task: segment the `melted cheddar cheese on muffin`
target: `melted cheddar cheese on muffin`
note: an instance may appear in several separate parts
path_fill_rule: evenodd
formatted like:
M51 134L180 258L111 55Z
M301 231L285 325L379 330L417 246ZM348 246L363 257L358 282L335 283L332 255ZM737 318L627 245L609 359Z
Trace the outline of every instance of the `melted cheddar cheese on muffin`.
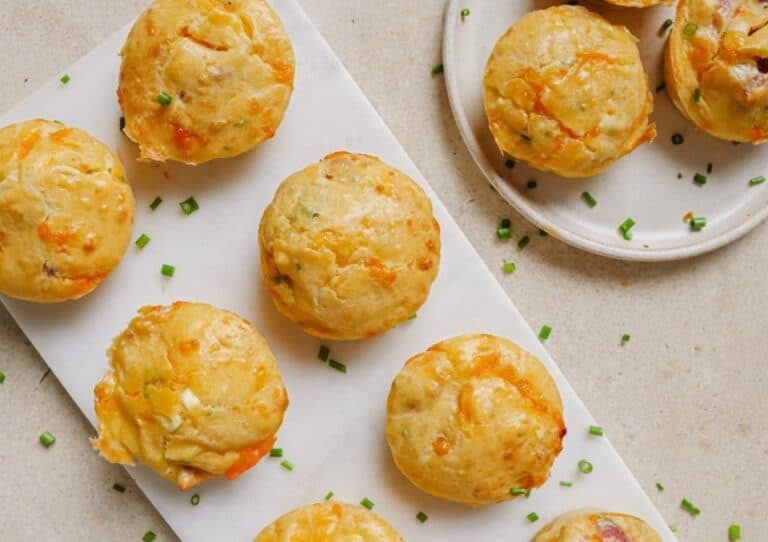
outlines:
M425 301L438 271L440 256L440 229L432 213L431 202L423 191L412 179L372 156L338 152L291 176L282 183L262 218L259 234L263 278L279 312L298 324L309 334L321 338L348 340L372 337L398 325L418 310Z
M82 130L51 121L37 119L0 128L0 292L9 296L34 302L49 303L79 298L94 290L120 262L130 241L135 209L135 200L120 160L111 150Z
M557 6L527 14L509 29L497 42L487 63L484 80L484 104L491 132L501 151L542 171L551 171L563 177L585 177L597 174L642 143L652 141L656 134L655 125L649 123L648 118L653 109L653 100L634 36L625 27L614 25L581 6Z
M703 131L725 140L760 144L768 140L768 10L763 0L681 0L678 5L674 26L667 46L665 62L667 89L674 103L681 113Z
M267 527L255 538L254 542L404 542L399 534L383 519L376 514L362 507L332 502L311 505L297 509L286 514Z
M123 48L118 95L125 118L125 134L140 145L141 159L159 161L170 159L192 164L238 155L251 149L273 136L281 122L292 92L294 77L294 58L291 44L279 17L265 0L156 0L139 18L132 29Z
M534 538L532 542L661 542L661 538L646 522L639 518L624 514L603 512L583 511L562 515L544 527Z
M272 449L288 403L288 398L274 358L265 340L247 321L232 313L201 303L177 302L170 306L145 306L115 340L109 351L110 369L95 389L95 408L99 423L99 433L93 444L109 462L131 465L137 460L185 490L208 478L223 477L234 479L254 465Z
M566 433L560 396L553 380L541 362L510 340L490 335L475 334L456 337L439 343L410 359L393 382L387 404L386 434L394 461L401 472L418 488L434 496L474 506L495 503L515 498L510 489L527 490L541 486L548 478L551 467L562 449L562 440Z

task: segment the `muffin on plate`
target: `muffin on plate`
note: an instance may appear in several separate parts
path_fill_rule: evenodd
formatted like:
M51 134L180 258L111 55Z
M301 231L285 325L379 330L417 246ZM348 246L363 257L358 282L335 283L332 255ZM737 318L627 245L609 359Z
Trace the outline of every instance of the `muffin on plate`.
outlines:
M615 5L625 7L640 8L653 6L658 5L667 4L671 4L674 0L603 0L606 2Z
M604 542L661 542L660 536L642 519L625 514L591 511L579 511L560 516L541 529L534 538L532 542L581 542L587 540L598 540Z
M327 502L308 506L294 510L284 515L268 526L257 535L253 542L346 542L350 541L361 542L403 542L403 540L393 527L375 513L362 507L334 502Z
M140 159L162 161L169 159L192 164L238 155L273 137L282 120L292 92L294 79L294 58L291 44L279 17L265 0L156 0L136 21L123 48L118 91L118 98L125 117L125 134L140 145Z
M394 461L400 471L418 488L434 496L474 506L509 500L540 486L548 479L550 470L560 452L566 431L559 392L553 380L542 363L513 342L493 335L471 334L448 339L411 358L394 380L387 402L386 434Z
M440 256L440 230L432 212L431 202L421 188L409 177L372 156L337 152L287 178L280 186L262 218L259 231L263 279L279 312L298 324L308 333L319 338L351 340L371 337L384 332L404 321L424 303L438 271Z
M0 293L19 299L43 303L51 303L80 298L95 289L120 262L130 241L135 211L135 200L120 160L111 150L82 130L51 121L37 119L10 125L0 129Z
M768 29L764 2L738 0L715 2L700 0L681 0L678 5L674 25L666 48L665 65L667 89L672 100L681 113L703 131L725 140L758 144L768 141Z
M114 341L109 351L110 369L95 389L95 408L99 424L99 433L93 444L109 462L130 465L137 460L185 490L209 478L218 477L234 479L253 466L272 449L288 403L288 398L275 360L264 338L246 321L233 313L202 303L177 302L169 306L145 306Z
M583 7L563 5L529 13L508 29L496 44L486 66L484 81L484 103L491 133L501 151L542 171L551 171L563 177L587 177L597 174L644 142L652 141L656 134L655 126L647 120L653 109L653 100L635 38L625 27L614 25Z

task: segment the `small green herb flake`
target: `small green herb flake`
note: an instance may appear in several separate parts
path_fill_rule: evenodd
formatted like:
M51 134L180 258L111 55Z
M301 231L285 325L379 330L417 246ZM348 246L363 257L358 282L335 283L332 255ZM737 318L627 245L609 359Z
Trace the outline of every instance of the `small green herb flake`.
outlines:
M583 474L589 474L593 471L594 467L593 466L589 461L583 459L578 462L578 467L579 471Z
M340 372L345 373L347 372L347 368L345 364L342 363L332 359L330 359L328 363L330 367Z
M703 174L699 173L696 173L693 179L695 184L702 186L707 183L707 176Z
M593 436L601 437L604 435L604 431L602 427L593 425L590 425L588 431L589 434Z
M677 531L677 526L674 524L669 524L668 526L671 532L676 533Z
M530 242L530 237L528 236L524 236L519 240L518 245L518 249L522 250L526 248Z
M409 316L408 316L407 320L414 320L418 318L418 313L414 313Z
M444 72L444 65L442 64L438 64L433 67L431 71L432 75L436 75L441 74Z
M322 361L327 362L329 357L330 351L329 347L325 345L321 345L319 348L318 354L318 358Z
M581 194L582 199L586 202L589 207L593 208L598 204L597 200L588 192L586 191Z
M515 272L516 270L516 265L512 262L504 262L502 266L502 270L504 274L511 274Z
M661 483L657 482L655 485L657 489L659 492L663 492L665 488L664 487Z
M325 501L329 501L334 497L334 493L333 491L329 491L325 496L324 499Z
M696 88L693 96L694 102L698 103L700 102L702 97L701 90L700 88Z
M60 79L60 82L64 85L68 84L71 80L71 78L68 74L64 74Z
M149 206L151 210L155 210L159 207L162 202L162 198L158 196L151 202Z
M512 233L511 228L507 227L500 227L499 229L498 227L496 234L498 239L503 240L507 240L511 238L512 237Z
M273 458L279 458L283 457L283 449L281 448L273 448L272 450L271 448L269 455Z
M690 224L691 230L696 231L700 231L707 226L707 221L706 217L695 217L691 219Z
M190 215L195 212L199 210L199 205L196 201L194 197L190 196L190 197L183 201L179 204L181 208L185 215Z
M467 8L463 8L460 13L462 22L470 15L470 10Z
M662 30L665 30L672 26L674 23L675 22L671 19L666 19L662 25Z
M730 542L734 542L741 539L741 530L740 525L736 524L729 525L728 534L728 538Z
M631 338L630 334L623 334L621 340L622 344L625 344L629 342Z
M198 494L193 494L190 499L190 501L191 505L195 506L199 505L200 501L200 495Z
M690 501L684 497L681 502L681 506L683 510L687 512L693 516L698 516L702 511L697 507Z
M6 379L6 375L1 371L0 372L0 384L4 383L5 379Z
M623 238L628 241L632 240L633 236L632 229L636 224L633 218L628 218L619 226L619 230Z
M552 329L549 325L543 325L538 335L539 339L543 340L547 340L549 339L551 335Z
M672 135L671 140L674 145L678 146L683 144L684 142L684 138L682 134L677 133Z
M289 471L293 471L295 467L294 463L286 459L279 464L283 467L283 468Z
M693 37L696 33L698 29L699 28L697 23L693 22L689 22L684 26L683 30L683 34L688 37Z
M175 273L175 267L171 265L167 264L163 264L161 268L161 274L166 277L173 277Z
M762 184L766 182L766 177L764 176L760 176L750 179L749 184L753 186L754 186Z
M369 498L365 497L360 501L360 505L368 509L368 510L372 510L374 507L374 502L369 499Z
M511 488L510 491L510 495L515 496L525 496L527 499L530 495L531 491L531 489L527 488Z
M421 523L425 523L428 519L428 515L421 511L419 511L416 515L416 519Z
M39 441L43 446L48 447L52 446L56 441L56 437L51 433L46 431L39 435Z
M149 530L143 535L142 540L144 542L152 542L156 539L156 535L153 531Z
M145 234L141 234L135 243L138 248L142 249L147 246L151 240L149 236Z
M535 512L531 512L526 516L527 520L531 523L533 523L539 520L539 517L537 513Z
M112 487L113 490L118 492L120 493L124 493L126 490L125 486L122 486L124 485L118 483L114 483Z
M172 101L172 98L169 94L165 92L161 92L157 97L157 101L162 107L166 107L170 105Z
M562 487L567 488L571 488L573 485L574 484L570 481L560 481L559 484Z

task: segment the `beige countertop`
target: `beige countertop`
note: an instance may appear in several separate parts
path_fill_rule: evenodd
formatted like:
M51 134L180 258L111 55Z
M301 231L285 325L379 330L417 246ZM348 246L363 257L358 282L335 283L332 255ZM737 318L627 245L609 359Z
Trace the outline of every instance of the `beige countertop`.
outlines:
M464 148L451 116L442 78L429 75L433 65L439 63L444 0L300 0L302 4L428 180L534 329L548 322L554 330L547 347L669 523L677 525L681 541L726 541L728 524L740 522L745 540L765 540L768 510L768 378L767 374L768 227L762 226L742 240L711 255L684 262L648 265L611 261L577 251L556 240L532 235L532 243L523 251L494 239L498 220L510 217L518 234L537 232L492 191ZM150 528L163 540L176 539L122 468L109 465L89 448L91 428L52 374L43 379L47 368L5 311L0 308L0 370L8 376L0 388L0 540L138 540ZM0 0L0 111L8 109L137 15L148 0ZM698 518L689 517L678 505L686 496L703 510ZM58 438L54 447L45 450L36 439L46 429ZM505 258L517 263L517 273L503 277L499 266ZM128 487L124 495L110 489L116 481ZM630 344L620 346L620 336L626 332L632 335ZM656 481L665 485L665 492L656 491Z

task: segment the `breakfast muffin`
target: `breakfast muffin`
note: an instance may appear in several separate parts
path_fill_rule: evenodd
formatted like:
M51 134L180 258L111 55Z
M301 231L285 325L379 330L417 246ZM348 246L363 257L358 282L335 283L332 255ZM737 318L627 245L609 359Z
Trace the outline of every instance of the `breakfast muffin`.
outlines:
M110 369L95 389L95 406L100 431L93 444L109 462L131 465L137 460L185 490L209 478L224 476L232 481L254 465L272 449L288 403L287 395L275 360L265 340L247 321L232 313L201 303L177 302L170 306L148 306L140 309L139 314L114 341L109 351Z
M484 81L484 104L491 132L501 151L542 171L551 171L563 177L585 177L597 174L642 143L652 141L656 134L655 125L649 123L648 118L653 109L653 100L635 38L625 27L614 25L581 6L562 5L529 13L508 29L496 44L486 66Z
M618 6L627 7L640 8L647 7L664 4L670 4L674 0L604 0L608 3L613 4Z
M438 270L440 255L440 231L432 212L431 201L412 179L372 156L337 152L284 180L262 218L259 233L263 278L278 310L313 336L330 339L349 340L371 337L386 331L407 319L425 302Z
M376 514L362 507L332 502L328 502L303 507L283 515L257 535L253 542L404 542L392 526Z
M760 144L768 140L768 24L768 15L765 2L754 0L707 1L701 0L681 0L678 5L675 21L666 50L665 63L667 89L674 103L681 113L703 131L724 140Z
M661 538L646 522L639 518L624 514L589 511L581 511L563 515L546 525L534 538L532 542L582 542L587 540L605 542L661 542Z
M120 160L110 149L83 131L54 121L31 120L0 128L0 292L11 297L35 302L50 303L79 298L94 290L120 262L130 241L135 209L135 200Z
M125 119L125 134L140 145L140 159L158 161L170 159L192 164L238 155L273 137L282 120L292 92L294 77L294 58L291 44L279 17L265 0L156 0L136 21L123 48L118 95Z
M483 334L471 334L446 340L411 358L394 380L388 397L386 431L394 462L402 473L418 488L434 496L474 506L509 500L543 484L548 478L551 467L562 449L562 442L566 432L560 396L555 383L541 362L516 344L504 338Z

